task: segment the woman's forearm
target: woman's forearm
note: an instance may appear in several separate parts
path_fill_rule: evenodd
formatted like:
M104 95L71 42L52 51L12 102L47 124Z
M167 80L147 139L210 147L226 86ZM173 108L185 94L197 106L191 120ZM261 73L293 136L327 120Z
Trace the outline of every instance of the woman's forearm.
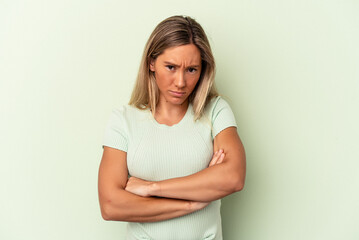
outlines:
M208 205L208 203L203 203L184 200L150 197L143 197L133 194L122 189L118 189L117 191L114 191L112 196L105 198L104 196L100 201L102 215L105 220L135 222L155 222L173 218L185 215L198 210Z
M222 198L243 188L243 183L233 173L226 164L218 164L194 174L186 177L175 178L157 182L152 182L149 188L149 195L190 200L197 201L213 201Z
M233 166L225 163L219 163L194 174L189 176L174 178L156 182L147 181L134 177L129 178L125 190L138 195L146 197L155 196L170 198L182 199L196 201L211 201L219 199L232 193L241 190L243 186L243 177L244 172L233 171Z

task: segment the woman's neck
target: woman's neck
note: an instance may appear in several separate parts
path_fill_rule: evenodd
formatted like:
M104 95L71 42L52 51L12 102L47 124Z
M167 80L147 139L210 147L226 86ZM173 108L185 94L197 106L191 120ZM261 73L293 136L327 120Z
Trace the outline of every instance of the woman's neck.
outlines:
M174 124L178 122L183 118L187 111L189 104L189 103L188 99L181 104L174 104L167 102L159 102L156 107L155 119L159 122L167 122L171 124L172 123Z

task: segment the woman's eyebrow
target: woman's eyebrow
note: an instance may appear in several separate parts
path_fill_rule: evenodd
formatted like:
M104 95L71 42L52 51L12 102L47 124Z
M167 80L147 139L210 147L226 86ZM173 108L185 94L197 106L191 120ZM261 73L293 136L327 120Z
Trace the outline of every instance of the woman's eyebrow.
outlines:
M165 64L172 65L178 67L179 67L179 65L166 61L164 61ZM187 66L190 67L199 67L199 65L190 65L192 66Z

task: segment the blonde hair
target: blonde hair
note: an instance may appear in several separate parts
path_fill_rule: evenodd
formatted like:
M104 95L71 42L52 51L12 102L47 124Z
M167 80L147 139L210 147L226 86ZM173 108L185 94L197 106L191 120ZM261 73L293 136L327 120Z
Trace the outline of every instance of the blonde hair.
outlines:
M149 108L154 116L156 109L159 98L159 91L155 79L154 73L150 71L150 62L155 59L164 52L167 48L189 44L194 44L200 50L202 63L202 68L200 78L191 94L188 97L189 103L192 103L194 114L194 121L201 118L204 112L206 106L212 98L219 95L214 84L215 70L215 61L206 35L200 24L190 17L186 16L173 16L164 20L158 24L150 36L145 46L138 73L137 79L132 92L131 98L128 104L143 110Z

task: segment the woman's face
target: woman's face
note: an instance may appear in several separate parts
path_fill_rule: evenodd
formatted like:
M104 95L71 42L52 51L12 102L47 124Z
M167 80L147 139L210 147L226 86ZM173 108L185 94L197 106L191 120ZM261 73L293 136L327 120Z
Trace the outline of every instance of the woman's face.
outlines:
M178 105L184 103L195 87L200 77L201 71L201 55L199 49L193 44L186 44L188 45L177 46L166 49L164 52L151 62L150 67L151 71L155 72L156 81L160 94L159 102L167 102Z

